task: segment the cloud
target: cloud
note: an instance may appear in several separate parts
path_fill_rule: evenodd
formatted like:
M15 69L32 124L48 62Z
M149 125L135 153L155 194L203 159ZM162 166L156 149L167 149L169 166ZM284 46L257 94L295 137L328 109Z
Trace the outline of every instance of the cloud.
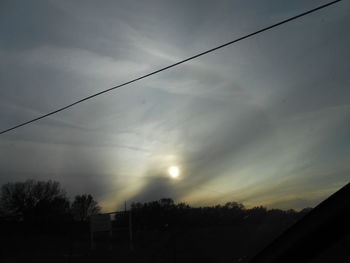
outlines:
M347 165L344 159L348 149L349 84L347 55L350 38L347 33L349 21L348 13L350 6L345 2L336 6L200 58L152 77L78 105L66 111L1 137L0 160L2 177L0 182L30 178L57 178L72 192L90 191L96 194L104 205L110 209L129 199L141 201L167 197L199 204L242 200L249 205L261 203L271 206L298 207L316 203L337 188L327 188L328 184L346 181ZM205 1L199 6L195 1L153 2L107 1L103 4L92 1L77 2L61 1L39 1L29 4L7 1L1 11L0 32L4 39L0 44L0 128L4 129L65 105L90 94L103 90L230 40L312 7L316 4L300 1L284 4L271 0L266 3L227 1L216 3ZM176 182L169 179L164 172L169 165L179 165L182 171L182 179Z

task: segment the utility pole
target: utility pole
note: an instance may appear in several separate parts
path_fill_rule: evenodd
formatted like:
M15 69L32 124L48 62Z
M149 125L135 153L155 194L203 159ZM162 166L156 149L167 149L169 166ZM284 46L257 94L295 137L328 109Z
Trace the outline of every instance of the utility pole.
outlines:
M132 211L130 206L129 215L129 243L130 241L129 246L131 252L133 249L133 242L132 227Z
M177 254L176 256L177 250L177 235L176 231L174 237L173 252L173 262L176 263L177 261Z

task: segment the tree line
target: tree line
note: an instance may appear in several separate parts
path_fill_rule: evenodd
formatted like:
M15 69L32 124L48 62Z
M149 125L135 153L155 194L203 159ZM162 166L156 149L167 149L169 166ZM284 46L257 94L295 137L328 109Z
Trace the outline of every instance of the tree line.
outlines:
M65 190L61 186L59 182L50 180L48 181L42 181L28 180L23 182L19 182L9 183L2 185L0 193L0 218L14 221L35 222L54 222L74 220L79 221L87 221L91 215L99 213L101 209L98 204L90 194L75 195L73 202L70 202Z
M243 204L236 202L228 202L224 205L220 205L201 207L192 207L185 203L176 203L170 198L162 198L161 200L142 203L140 202L132 203L131 207L133 228L138 229L162 229L180 226L202 226L219 225L258 224L262 222L270 224L278 224L284 226L290 225L297 221L312 209L308 208L299 211L291 210L269 209L262 206L247 209ZM22 182L9 183L2 185L0 193L0 219L7 219L15 221L34 222L59 222L68 221L87 222L90 216L101 212L101 208L91 194L76 195L72 202L68 199L66 192L57 181L42 181L29 180ZM119 226L127 225L129 221L128 217L118 215L114 219L114 225Z
M228 202L224 205L220 205L200 207L192 207L185 203L175 203L171 198L164 198L157 201L142 203L138 202L131 205L134 227L137 229L163 229L175 227L214 226L222 225L223 226L245 224L258 225L262 223L279 225L283 228L291 225L300 219L309 212L312 208L306 208L300 211L275 209L268 209L262 206L253 207L248 209L243 204L236 202Z

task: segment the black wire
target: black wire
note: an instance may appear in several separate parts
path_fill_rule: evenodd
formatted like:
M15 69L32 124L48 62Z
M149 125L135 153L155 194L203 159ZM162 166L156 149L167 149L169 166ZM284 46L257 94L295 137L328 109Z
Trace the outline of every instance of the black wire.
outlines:
M240 41L258 34L291 21L307 15L334 4L343 0L336 0L305 12L269 26L254 32L221 45L203 52L162 68L147 74L131 80L116 86L110 88L94 94L79 100L66 106L53 111L33 119L12 127L4 130L0 132L0 135L10 131L26 125L39 120L67 109L75 105L95 97L113 90L143 79L151 76L184 63L204 55L215 51L222 48Z

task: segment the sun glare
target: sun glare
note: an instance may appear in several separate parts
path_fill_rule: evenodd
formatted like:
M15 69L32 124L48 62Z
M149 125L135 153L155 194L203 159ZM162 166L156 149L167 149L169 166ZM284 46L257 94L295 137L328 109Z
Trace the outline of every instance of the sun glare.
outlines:
M169 167L168 171L169 175L173 178L177 178L179 176L180 172L179 168L175 166L171 166L173 167Z

